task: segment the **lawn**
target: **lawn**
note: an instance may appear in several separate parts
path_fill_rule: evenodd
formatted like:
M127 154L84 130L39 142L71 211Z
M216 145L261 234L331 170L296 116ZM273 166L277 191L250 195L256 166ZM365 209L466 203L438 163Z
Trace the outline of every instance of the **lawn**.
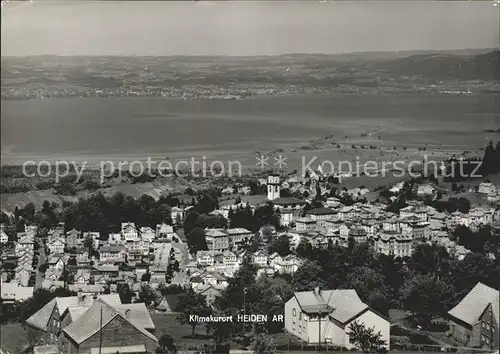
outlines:
M195 338L191 338L192 330L191 325L182 325L176 318L176 314L169 313L165 314L159 313L152 313L151 316L156 327L155 334L158 339L164 334L168 334L173 337L175 343L179 349L188 348L186 347L193 346L200 347L204 344L210 344L212 340L206 337L206 326L202 324L195 327Z
M2 324L0 327L0 336L1 340L0 345L1 349L10 352L11 354L15 354L22 353L28 344L28 340L26 332L23 328L21 323L10 323L6 324Z

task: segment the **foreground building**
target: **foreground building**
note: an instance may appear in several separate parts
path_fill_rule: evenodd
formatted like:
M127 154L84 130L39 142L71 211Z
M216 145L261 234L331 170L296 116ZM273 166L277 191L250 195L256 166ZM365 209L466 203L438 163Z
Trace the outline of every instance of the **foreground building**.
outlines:
M499 349L499 307L500 302L499 291L479 282L464 298L460 303L448 312L451 337L463 345L469 347L476 347L488 349Z
M298 292L285 304L284 318L286 330L308 344L317 344L320 340L322 345L326 343L351 349L355 346L349 342L349 335L350 325L354 322L358 322L370 328L374 328L375 332L380 332L385 343L385 347L389 350L390 340L390 323L386 318L372 310L369 306L361 301L355 290L319 290L317 287L314 291Z
M76 320L65 326L59 336L59 347L64 353L71 354L91 354L98 350L101 345L103 352L111 352L106 350L106 348L112 348L112 353L125 353L130 346L137 346L135 353L153 353L157 345L158 339L144 327L148 326L154 330L154 326L144 304L131 304L134 305L142 305L145 311L136 311L132 307L124 309L123 311L108 304L102 300L98 299L93 302L91 307L77 317Z

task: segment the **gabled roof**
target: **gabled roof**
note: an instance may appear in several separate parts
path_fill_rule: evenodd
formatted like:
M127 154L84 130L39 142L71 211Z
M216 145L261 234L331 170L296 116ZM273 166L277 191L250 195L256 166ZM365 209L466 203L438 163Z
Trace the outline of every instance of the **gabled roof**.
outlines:
M94 299L90 296L85 296L80 302L77 296L72 296L68 297L56 297L25 321L26 323L36 328L46 331L49 319L56 305L60 314L63 314L68 307L73 307L80 306L89 307L92 303ZM99 298L111 304L115 305L122 304L118 294L109 294L107 295L100 295Z
M310 210L305 214L318 215L329 215L336 214L336 212L328 208L317 208Z
M295 293L295 297L301 308L305 313L315 313L319 312L328 313L331 318L343 324L348 323L368 309L369 309L368 305L362 302L355 290L350 289L342 290L338 289L336 290L326 290L320 291L317 295L314 291L300 292Z
M63 332L78 344L80 344L98 332L115 318L120 317L127 322L144 335L156 342L158 341L156 337L150 333L133 320L133 318L123 313L119 310L114 308L102 300L96 300L89 309L76 320L63 329ZM102 328L101 325L101 317L102 319Z
M114 306L115 309L123 315L128 315L130 320L136 325L149 330L154 330L155 326L147 309L144 303L132 303L130 304L125 304Z
M498 323L499 315L499 304L500 302L499 291L479 282L464 298L460 303L448 312L448 314L472 326L476 324L487 307L492 304L493 313Z

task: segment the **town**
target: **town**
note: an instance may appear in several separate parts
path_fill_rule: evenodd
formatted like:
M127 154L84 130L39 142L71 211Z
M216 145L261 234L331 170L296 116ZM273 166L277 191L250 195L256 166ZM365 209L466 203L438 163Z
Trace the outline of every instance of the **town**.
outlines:
M9 339L2 330L2 350L6 353L29 350L39 353L113 353L228 352L236 348L258 353L300 350L359 350L363 352L380 352L389 350L491 352L499 348L500 213L498 186L486 179L470 189L469 195L481 195L484 203L473 204L463 195L464 185L447 190L441 177L431 176L408 180L372 191L363 186L351 189L337 187L340 179L321 174L320 170L303 176L273 170L242 184L189 192L188 200L169 195L156 200L146 195L137 200L120 194L107 198L100 193L60 207L45 201L40 211L31 204L2 215L1 235L2 259L2 326L18 326L18 332ZM188 327L188 334L180 337L173 332L174 323ZM25 338L15 350L4 347L6 342L19 340Z

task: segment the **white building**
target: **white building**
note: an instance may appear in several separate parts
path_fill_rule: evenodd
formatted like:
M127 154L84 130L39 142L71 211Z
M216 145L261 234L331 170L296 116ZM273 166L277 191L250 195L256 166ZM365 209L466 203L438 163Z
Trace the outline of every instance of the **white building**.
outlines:
M277 174L272 174L268 176L267 187L267 199L272 201L273 200L280 198L280 176Z
M389 350L390 340L390 323L387 319L374 311L366 304L362 302L355 290L326 290L322 291L317 288L313 291L298 292L285 304L284 315L285 328L288 332L306 342L312 344L322 343L351 349L355 346L349 342L350 325L355 322L362 324L369 328L373 328L375 332L380 332L385 343L384 347Z

